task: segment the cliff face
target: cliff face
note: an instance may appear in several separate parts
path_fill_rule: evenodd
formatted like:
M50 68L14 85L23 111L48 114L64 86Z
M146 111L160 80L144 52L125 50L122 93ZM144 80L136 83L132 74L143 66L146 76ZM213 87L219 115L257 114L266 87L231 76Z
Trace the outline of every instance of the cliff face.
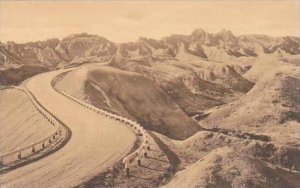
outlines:
M55 67L61 60L55 50L55 47L58 45L59 41L58 39L48 39L50 40L36 42L32 42L24 44L18 44L13 42L9 42L5 44L1 43L0 46L1 56L1 60L5 60L1 62L1 69L7 69L14 68L18 67L22 65L36 65L38 64L49 67Z
M1 70L6 69L15 68L24 65L39 65L51 68L55 68L61 64L67 64L78 58L83 57L96 56L101 57L102 60L105 61L109 60L116 52L116 48L115 44L105 39L105 38L93 35L83 34L78 34L76 35L72 35L65 38L61 41L57 39L52 39L45 41L34 42L23 44L18 44L13 42L9 42L5 44L1 44L0 48L1 52Z
M60 42L56 48L57 51L61 54L62 58L66 61L71 61L75 59L75 58L82 57L95 56L100 57L104 60L109 60L116 52L116 48L115 44L102 37L101 37L94 35L83 34L80 34L76 35L71 35L65 38Z

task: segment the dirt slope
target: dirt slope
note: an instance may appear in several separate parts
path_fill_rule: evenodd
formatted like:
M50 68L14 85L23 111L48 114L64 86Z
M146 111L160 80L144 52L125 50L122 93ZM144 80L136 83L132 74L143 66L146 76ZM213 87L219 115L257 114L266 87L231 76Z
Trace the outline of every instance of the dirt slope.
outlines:
M95 105L116 111L121 114L135 118L147 129L154 130L170 136L171 137L177 139L184 139L193 134L198 130L197 126L163 90L146 77L139 74L120 70L108 67L96 65L90 65L81 67L73 73L67 74L58 85L58 89L63 89L65 85L68 90L74 95L78 97L84 97ZM72 88L67 88L74 85L77 85ZM83 83L85 85L79 85Z
M280 187L284 187L283 185L296 188L299 184L300 172L299 174L300 165L300 161L298 157L300 153L298 146L286 145L282 145L275 142L270 142L262 141L258 136L250 135L243 137L241 132L239 135L225 132L211 131L201 131L196 134L183 141L172 140L163 135L157 133L153 133L161 139L164 144L169 148L180 161L177 171L169 183L166 187L223 187L222 182L225 187L243 187L242 184L246 187L269 187L272 183L274 177L277 179L276 182Z
M216 110L211 114L201 124L209 126L214 126L232 129L242 129L246 130L250 127L260 127L263 125L275 125L282 124L289 121L300 121L300 102L299 95L300 89L299 68L295 66L283 65L271 70L264 75L248 93L236 101L228 104L223 107Z
M282 174L280 169L273 168L268 166L262 162L235 152L235 150L225 147L214 150L197 162L176 174L175 178L168 184L164 187L220 187L228 188L233 187L272 187L276 188L289 187L298 187L299 185L298 176L290 174Z
M244 78L231 67L226 64L193 59L170 60L158 61L149 59L147 60L134 61L123 58L117 57L111 61L110 66L112 66L124 70L138 73L144 75L155 82L160 87L188 114L193 114L206 109L226 103L235 99L243 93L247 92L254 85Z
M50 134L54 131L54 127L39 113L35 109L26 94L19 91L14 90L10 89L11 90L1 90L0 93L0 99L1 97L0 106L1 111L0 116L0 152L3 153L10 152L18 147L23 147L41 139L42 139Z

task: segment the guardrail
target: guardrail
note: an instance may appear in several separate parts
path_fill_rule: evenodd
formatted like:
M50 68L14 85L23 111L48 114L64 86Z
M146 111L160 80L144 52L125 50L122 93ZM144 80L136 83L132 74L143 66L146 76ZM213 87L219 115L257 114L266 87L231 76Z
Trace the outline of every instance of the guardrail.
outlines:
M46 137L36 142L29 145L25 146L24 147L15 149L14 151L3 154L0 155L0 166L4 166L6 162L8 161L4 160L10 157L10 162L16 161L37 153L43 150L48 146L57 143L63 139L64 139L63 132L67 133L67 131L62 131L64 130L63 126L59 123L57 119L55 118L49 113L39 104L31 93L26 89L21 87L13 86L8 86L6 87L1 87L0 90L9 89L13 89L18 90L25 93L29 98L31 102L34 106L37 111L42 114L44 118L50 122L55 128L55 130L50 134ZM14 155L16 158L11 159Z
M150 149L148 138L149 136L148 134L142 126L137 122L125 117L120 116L96 107L83 101L76 98L68 94L64 91L62 92L54 88L56 91L69 99L83 106L88 109L93 111L98 114L120 122L130 126L134 132L143 138L139 148L130 154L123 158L122 162L124 163L125 167L126 175L129 175L129 167L130 163L134 161L134 159L137 159L137 165L140 166L142 161L142 159L146 159L148 157L148 153ZM54 87L54 83L55 81L53 79L52 87ZM60 75L56 76L59 77Z

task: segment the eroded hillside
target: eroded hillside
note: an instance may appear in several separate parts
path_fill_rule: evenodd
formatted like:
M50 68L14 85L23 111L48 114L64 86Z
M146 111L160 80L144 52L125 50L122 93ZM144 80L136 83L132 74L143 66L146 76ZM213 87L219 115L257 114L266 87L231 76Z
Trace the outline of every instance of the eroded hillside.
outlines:
M60 40L55 38L43 41L32 42L21 44L13 43L15 42L0 43L0 47L1 71L9 69L15 69L26 65L35 66L43 66L45 71L63 67L77 66L84 63L109 61L116 56L136 60L154 59L160 61L168 59L201 59L206 61L227 62L242 62L246 59L255 58L262 56L276 54L280 60L296 63L299 58L290 58L290 56L296 56L299 52L299 38L295 37L271 37L264 35L251 35L235 36L231 31L223 30L217 33L207 33L201 29L197 29L189 35L172 35L159 40L149 39L141 37L138 41L118 44L110 41L100 36L83 33L70 35ZM18 82L14 80L10 81L4 80L1 84L8 84ZM244 69L245 63L240 64Z
M229 31L224 30L218 33L210 33L197 29L189 35L172 35L159 40L141 38L135 42L116 44L100 36L85 34L72 35L60 40L24 44L20 45L15 43L1 44L2 72L10 71L14 74L3 74L2 84L17 84L28 76L18 76L22 67L39 66L49 70L67 67L78 67L56 79L56 88L105 110L137 120L143 127L149 131L170 164L167 175L154 182L169 187L180 185L190 187L299 187L300 168L299 131L300 114L299 97L300 90L299 71L299 37L271 37L264 35L252 35L236 36ZM148 185L147 180L139 179L140 186ZM125 185L131 185L129 181Z
M59 82L57 86L59 89L63 89L75 96L82 98L84 98L95 105L101 108L107 109L137 120L147 129L156 131L176 139L183 139L192 135L200 129L195 122L186 115L179 105L174 102L171 97L167 94L159 87L149 79L141 74L129 72L103 66L95 65L90 66L86 66L68 74ZM77 83L77 89L68 89L74 82ZM76 76L79 72L82 76L80 77Z

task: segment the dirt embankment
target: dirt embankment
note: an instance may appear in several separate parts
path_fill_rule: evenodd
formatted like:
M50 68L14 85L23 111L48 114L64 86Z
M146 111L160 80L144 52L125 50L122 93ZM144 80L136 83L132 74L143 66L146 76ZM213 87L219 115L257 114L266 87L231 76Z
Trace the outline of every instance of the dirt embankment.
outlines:
M226 187L239 187L243 186L250 187L268 187L272 185L276 187L281 187L284 185L295 188L300 185L298 180L300 176L299 167L299 159L296 159L300 152L271 142L266 142L254 139L244 138L239 138L234 135L228 135L223 133L206 131L202 131L183 141L172 140L160 134L155 133L174 154L182 161L177 169L182 171L176 172L175 176L166 187L173 187L177 185L188 187L206 186L219 187L223 184ZM275 180L278 185L273 184Z
M237 100L221 107L220 108L212 109L207 117L199 121L200 125L208 129L216 129L223 130L240 131L245 133L268 136L274 142L281 145L286 145L286 147L295 147L299 146L299 142L300 102L299 94L300 92L299 67L288 65L281 65L265 73L265 75L258 80L255 85L248 93Z
M199 130L199 126L183 112L179 105L176 104L168 94L149 79L139 74L120 70L108 67L96 65L92 66L89 66L81 67L67 75L62 79L58 87L66 90L75 96L86 100L99 107L115 111L115 112L138 120L146 129L156 131L169 136L175 139L184 139L192 135ZM77 83L75 87L68 88L76 83Z
M227 147L222 147L214 150L200 160L188 167L184 170L177 173L174 179L164 187L222 187L226 188L235 187L274 187L278 188L287 187L299 187L299 173L298 175L288 171L285 171L271 167L260 161L236 152L232 149Z
M52 133L55 129L34 107L27 96L27 95L19 91L8 89L10 90L0 90L0 96L1 100L0 105L1 110L0 117L0 149L1 153L11 152L19 147L20 148L40 140Z

